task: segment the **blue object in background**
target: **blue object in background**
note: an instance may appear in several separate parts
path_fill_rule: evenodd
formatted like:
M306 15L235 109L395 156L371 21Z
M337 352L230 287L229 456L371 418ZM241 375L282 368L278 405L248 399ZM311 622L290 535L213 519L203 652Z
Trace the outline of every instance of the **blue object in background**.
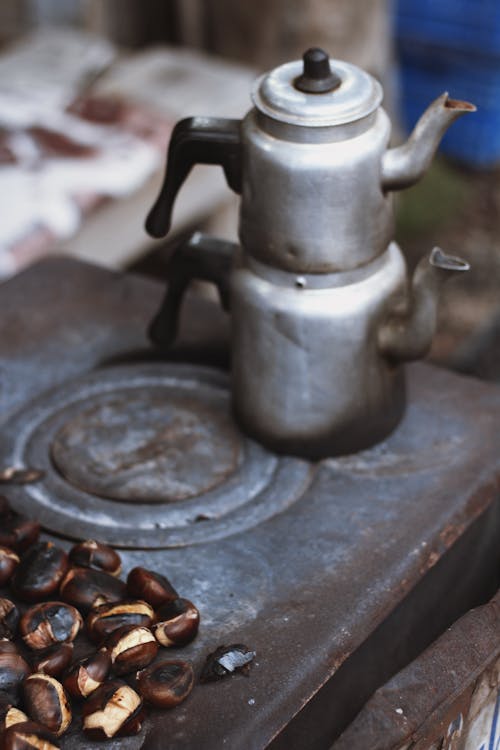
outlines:
M441 151L469 166L484 168L492 167L500 163L500 0L404 0L398 0L395 7L395 32L400 64L401 101L404 124L410 131L424 108L443 91L448 91L451 97L470 101L478 107L478 111L455 122L442 140Z

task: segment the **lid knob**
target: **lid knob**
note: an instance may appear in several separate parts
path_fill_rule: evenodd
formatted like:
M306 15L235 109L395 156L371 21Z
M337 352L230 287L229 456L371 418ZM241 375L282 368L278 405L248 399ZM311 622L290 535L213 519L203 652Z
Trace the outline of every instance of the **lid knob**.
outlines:
M341 83L341 79L331 70L329 58L328 54L323 50L319 48L310 48L303 54L303 73L295 79L294 84L295 88L306 93L325 93L335 90Z

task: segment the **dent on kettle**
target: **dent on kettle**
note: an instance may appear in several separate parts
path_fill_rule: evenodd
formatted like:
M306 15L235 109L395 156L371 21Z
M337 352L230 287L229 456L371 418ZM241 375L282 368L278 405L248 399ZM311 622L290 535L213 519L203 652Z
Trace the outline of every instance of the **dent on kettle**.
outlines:
M220 164L230 188L241 195L240 246L198 234L178 250L172 263L166 297L150 331L154 342L165 349L172 343L183 292L192 278L206 278L217 285L223 306L231 312L232 342L232 400L234 413L243 431L278 452L289 452L315 459L358 450L381 440L398 424L404 409L404 372L398 363L425 355L434 334L440 286L454 272L467 270L468 263L436 249L421 261L409 286L403 254L392 239L393 219L387 193L413 184L426 172L445 129L462 114L474 111L474 106L442 95L426 109L405 145L387 149L391 123L381 106L382 90L378 82L356 66L330 58L320 49L307 50L302 61L287 63L258 78L252 90L253 108L242 121L197 117L179 122L174 131L169 148L164 184L147 220L147 230L155 237L166 235L176 195L194 163ZM285 319L296 334L291 341L276 322Z

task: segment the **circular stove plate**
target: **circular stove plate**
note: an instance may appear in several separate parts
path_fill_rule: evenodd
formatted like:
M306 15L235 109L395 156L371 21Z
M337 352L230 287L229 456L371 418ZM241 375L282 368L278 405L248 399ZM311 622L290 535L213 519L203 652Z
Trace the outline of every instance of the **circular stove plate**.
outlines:
M95 538L115 545L132 548L167 548L216 540L248 529L286 509L302 495L310 481L311 463L294 458L274 455L241 434L231 418L228 376L210 368L169 363L127 365L102 369L41 395L12 417L3 428L0 448L2 464L43 468L46 477L36 484L13 487L9 494L16 507L39 520L48 530L73 538Z

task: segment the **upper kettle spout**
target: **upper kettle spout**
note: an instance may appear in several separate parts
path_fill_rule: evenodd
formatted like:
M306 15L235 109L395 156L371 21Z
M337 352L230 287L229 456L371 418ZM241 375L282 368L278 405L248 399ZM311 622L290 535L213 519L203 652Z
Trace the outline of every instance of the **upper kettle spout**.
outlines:
M444 132L457 118L466 113L476 111L476 106L468 102L450 99L447 93L442 93L427 109L419 119L407 141L402 145L387 150L382 157L382 186L384 190L395 190L408 187L417 182L427 170L437 149Z

